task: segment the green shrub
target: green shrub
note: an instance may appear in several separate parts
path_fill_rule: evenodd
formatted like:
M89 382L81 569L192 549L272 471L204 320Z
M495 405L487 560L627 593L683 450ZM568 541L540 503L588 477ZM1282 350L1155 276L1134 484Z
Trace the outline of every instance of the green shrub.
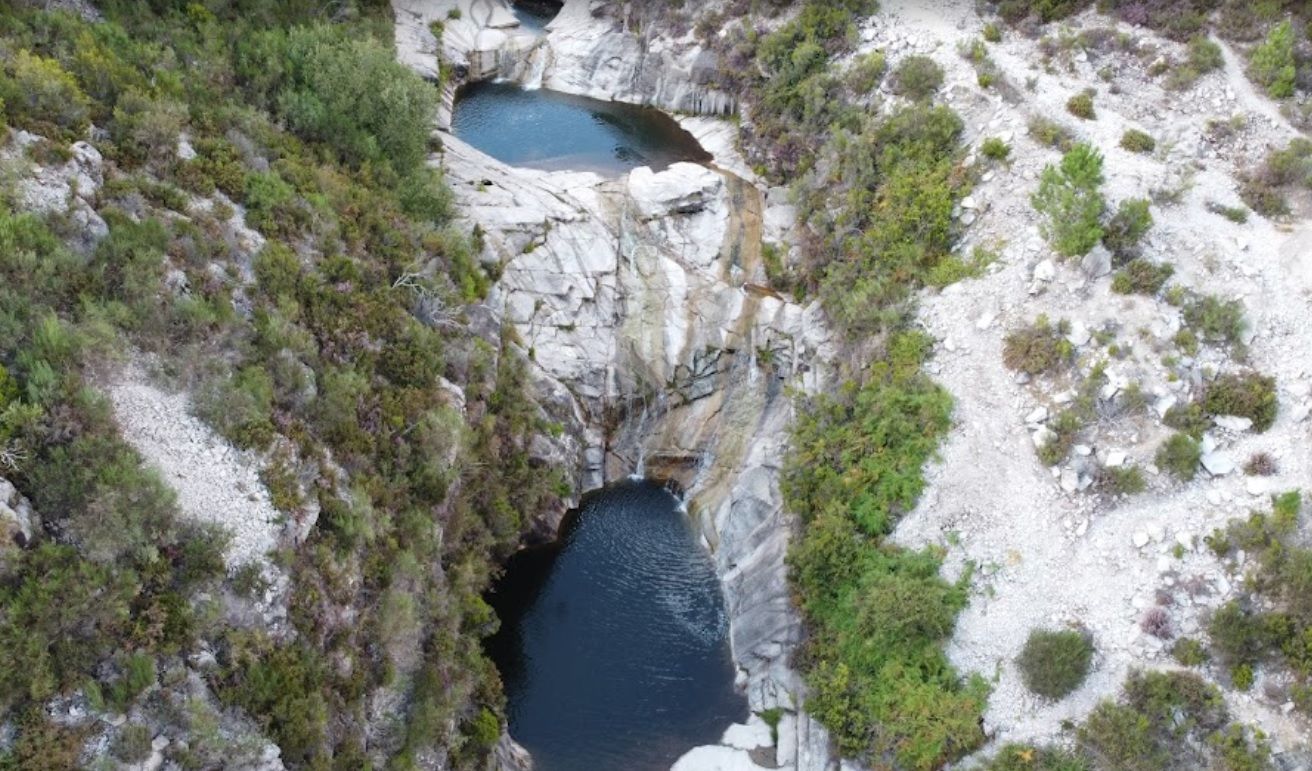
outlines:
M941 88L944 80L944 73L941 67L930 57L919 55L913 55L905 58L896 66L892 74L894 90L899 94L918 101L930 98Z
M1278 406L1274 377L1251 373L1221 375L1207 387L1203 397L1203 408L1210 415L1233 415L1250 418L1253 422L1253 430L1261 434L1270 428L1276 417Z
M1078 688L1088 675L1093 653L1093 646L1086 634L1075 630L1054 631L1033 629L1017 661L1026 687L1036 694L1054 699L1061 698Z
M1044 169L1038 189L1031 199L1034 208L1045 217L1042 229L1055 251L1066 256L1077 256L1087 253L1104 236L1100 221L1106 205L1099 188L1103 180L1101 155L1090 145L1078 144L1064 155L1059 166L1049 165Z
M337 28L323 25L296 27L287 32L273 30L253 35L238 47L237 74L261 104L273 109L300 136L332 146L345 161L355 164L385 161L400 177L422 167L427 154L429 127L440 98L436 89L397 61L387 46L370 37L352 37Z
M1033 116L1028 123L1028 131L1035 141L1042 145L1062 150L1064 152L1068 151L1074 146L1074 139L1072 134L1065 126L1051 119L1040 116Z
M788 556L789 575L812 633L803 662L810 693L805 707L831 730L844 755L872 754L892 756L903 768L934 768L977 747L983 739L977 723L987 688L978 680L962 685L940 648L966 599L966 583L948 584L939 576L939 558L934 552L908 552L883 541L900 516L911 508L924 485L920 470L949 424L951 404L945 392L916 371L930 344L922 335L902 334L890 341L887 360L876 363L867 383L847 386L837 399L821 397L804 410L794 424L791 452L780 481L789 506L804 522L803 536Z
M1072 96L1066 103L1067 112L1074 116L1084 120L1092 120L1096 119L1096 114L1093 101L1093 95L1086 91Z
M983 27L982 36L984 40L990 43L997 43L1002 41L1002 35L1000 27L996 23L989 22Z
M1200 445L1190 435L1183 433L1176 433L1160 446L1155 456L1156 465L1182 481L1189 481L1195 477L1202 453Z
M1174 659L1183 666L1194 667L1202 666L1209 660L1209 656L1204 645L1194 638L1181 638L1172 646L1171 653Z
M981 145L980 151L986 157L994 160L1001 161L1005 160L1010 155L1011 149L1010 145L1000 138L996 137L988 137Z
M1248 210L1241 206L1229 206L1215 202L1207 202L1208 211L1220 215L1237 224L1245 224L1248 219Z
M1146 481L1142 471L1136 466L1124 466L1120 467L1101 467L1098 472L1097 483L1100 490L1112 495L1131 495L1143 492L1146 488Z
M867 94L875 89L882 80L887 70L886 58L882 51L873 51L861 57L852 65L845 78L848 88L857 95Z
M72 138L80 137L89 125L90 103L74 78L55 60L41 57L26 50L18 50L4 65L0 75L0 100L3 104L8 121L14 125L42 134Z
M1168 88L1183 90L1189 88L1203 75L1223 68L1224 60L1220 46L1200 33L1190 39L1187 48L1187 57L1185 62L1172 68L1167 84Z
M1155 296L1175 272L1171 264L1155 264L1141 258L1135 258L1113 276L1112 291L1121 294L1139 294Z
M141 763L148 759L153 751L152 744L152 737L148 726L132 723L123 726L111 745L111 753L117 759L125 763L134 764Z
M1031 326L1012 331L1005 339L1003 350L1003 362L1008 368L1031 375L1037 375L1050 372L1070 362L1074 354L1074 348L1065 338L1065 322L1053 326L1046 316L1040 315Z
M1242 338L1246 325L1242 303L1237 300L1223 300L1214 295L1194 296L1185 304L1182 315L1185 323L1198 332L1205 340L1227 344L1233 346L1242 344Z
M1146 199L1127 199L1120 202L1116 212L1105 225L1102 239L1104 244L1117 260L1122 265L1137 256L1139 243L1154 223L1150 210L1150 201Z
M1124 132L1120 141L1120 146L1127 151L1139 153L1149 153L1153 151L1156 145L1155 139L1147 133L1137 129L1131 128Z
M1294 56L1294 38L1292 26L1289 21L1283 21L1272 28L1264 42L1253 50L1250 62L1250 72L1253 79L1265 88L1268 94L1273 98L1282 99L1293 96L1297 73Z

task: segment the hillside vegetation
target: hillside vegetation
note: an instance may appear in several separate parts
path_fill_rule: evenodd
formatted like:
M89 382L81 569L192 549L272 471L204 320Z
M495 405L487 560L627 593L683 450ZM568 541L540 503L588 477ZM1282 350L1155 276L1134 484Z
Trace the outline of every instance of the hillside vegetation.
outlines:
M451 194L425 161L438 90L394 62L387 3L160 2L100 4L104 22L6 4L0 15L0 99L13 156L3 173L15 180L34 162L50 168L73 162L69 142L85 139L103 158L103 186L85 191L106 231L88 244L85 219L17 213L26 187L5 184L0 214L0 439L9 466L0 469L32 503L45 525L26 548L5 552L0 596L0 719L17 727L0 767L55 768L78 765L83 746L113 747L135 759L145 739L171 727L190 739L167 748L168 759L190 769L251 762L262 733L276 741L287 766L317 768L412 767L420 756L445 755L453 767L479 767L500 732L501 688L478 642L497 622L481 597L495 566L517 542L528 515L550 507L559 478L528 463L528 436L550 428L524 393L524 369L510 341L469 331L461 307L485 293L490 278L475 264L472 236L451 227ZM304 541L272 556L271 567L224 565L224 535L181 518L174 495L123 440L98 385L102 372L143 353L197 396L196 411L232 443L268 458L265 483L289 523L306 525ZM56 697L79 699L97 714L133 716L124 727L53 722L44 705ZM230 622L240 608L268 606L286 605L286 623ZM289 577L284 595L268 595L275 574ZM240 217L263 238L242 235Z

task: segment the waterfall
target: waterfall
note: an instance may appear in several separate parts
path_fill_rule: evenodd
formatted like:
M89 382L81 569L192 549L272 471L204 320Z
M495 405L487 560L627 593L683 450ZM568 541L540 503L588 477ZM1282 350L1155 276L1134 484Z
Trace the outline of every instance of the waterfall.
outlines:
M541 88L550 55L550 48L546 41L542 40L528 52L528 70L523 80L522 86L528 90L536 90Z

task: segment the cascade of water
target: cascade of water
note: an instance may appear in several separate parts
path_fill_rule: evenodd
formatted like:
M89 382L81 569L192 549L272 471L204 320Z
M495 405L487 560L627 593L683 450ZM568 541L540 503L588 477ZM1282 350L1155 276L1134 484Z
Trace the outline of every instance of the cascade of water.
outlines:
M543 39L528 53L528 73L523 81L523 87L528 90L541 89L550 53L550 48Z

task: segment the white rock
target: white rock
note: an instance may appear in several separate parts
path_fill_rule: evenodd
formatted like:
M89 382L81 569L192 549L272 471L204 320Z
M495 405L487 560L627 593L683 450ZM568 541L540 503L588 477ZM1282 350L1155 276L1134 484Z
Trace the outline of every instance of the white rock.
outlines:
M996 319L996 314L992 311L986 311L975 321L975 326L977 329L982 331L990 328Z
M1078 489L1079 483L1079 478L1077 473L1072 469L1062 469L1060 480L1060 485L1062 490L1068 493L1073 493Z
M1111 254L1100 245L1094 247L1081 261L1081 268L1087 277L1091 279L1096 279L1107 275L1111 272L1112 264Z
M1089 445L1079 444L1073 446L1073 451L1076 456L1087 457L1091 455L1093 451Z
M725 731L720 740L721 744L738 749L749 750L774 745L770 727L758 716L752 715L749 719L747 724L733 724Z
M1232 473L1235 468L1235 463L1229 454L1223 451L1214 451L1203 454L1201 458L1201 463L1208 473L1214 476L1223 476Z
M1048 419L1048 411L1046 407L1040 405L1033 410L1026 416L1025 421L1028 424L1037 424L1042 423Z
M1089 341L1091 334L1087 326L1081 322L1077 321L1072 323L1071 330L1065 338L1073 345L1077 347L1083 346Z
M1045 259L1036 265L1033 272L1033 280L1047 283L1055 280L1056 270L1055 265L1051 259Z
M1056 433L1044 425L1034 431L1031 438L1035 448L1042 448L1057 438Z
M1123 466L1126 460L1127 456L1125 452L1120 450L1111 450L1106 454L1105 465L1108 467L1118 467Z
M1252 420L1246 417L1226 415L1215 416L1214 421L1217 426L1224 429L1235 432L1241 432L1249 430L1252 425Z
M1141 530L1134 533L1132 537L1132 542L1135 547L1141 549L1149 543L1149 536L1147 532Z
M1159 417L1164 417L1167 412L1177 403L1177 397L1172 394L1166 394L1157 400L1154 404L1153 408Z
M1248 477L1245 481L1245 489L1248 494L1255 497L1261 496L1267 493L1269 488L1267 481L1263 478L1259 477Z

